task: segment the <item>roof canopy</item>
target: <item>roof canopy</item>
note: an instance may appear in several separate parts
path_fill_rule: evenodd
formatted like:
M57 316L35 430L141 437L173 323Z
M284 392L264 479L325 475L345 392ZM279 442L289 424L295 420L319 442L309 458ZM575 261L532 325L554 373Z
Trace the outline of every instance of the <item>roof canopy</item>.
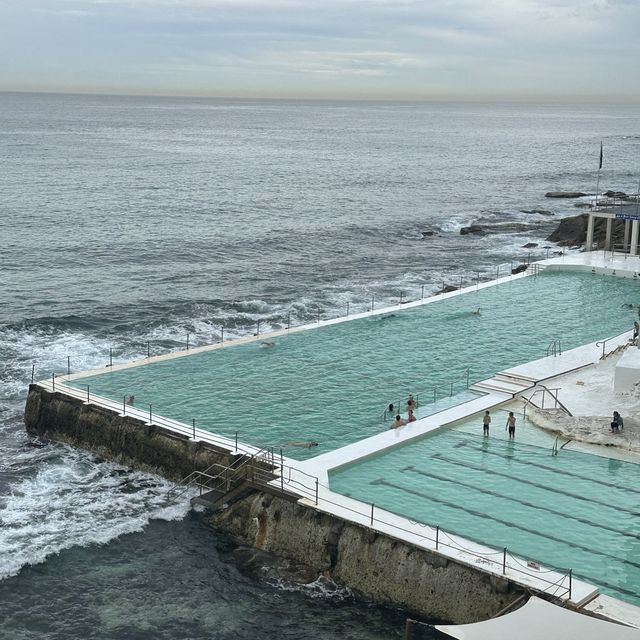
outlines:
M597 619L556 606L536 597L531 597L524 606L513 612L500 617L477 623L460 625L435 625L437 629L459 640L494 640L498 638L510 638L521 640L640 640L640 630Z

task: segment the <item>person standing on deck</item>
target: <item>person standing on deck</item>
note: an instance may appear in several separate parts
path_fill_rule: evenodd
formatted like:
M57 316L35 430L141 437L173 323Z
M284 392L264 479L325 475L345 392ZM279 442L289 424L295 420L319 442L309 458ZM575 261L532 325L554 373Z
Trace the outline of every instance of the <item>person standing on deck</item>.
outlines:
M509 439L515 439L515 435L516 419L513 412L511 410L507 419L505 430L508 430L508 435Z
M483 435L486 437L490 436L489 435L489 426L491 422L491 418L489 410L487 410L484 415L483 418Z

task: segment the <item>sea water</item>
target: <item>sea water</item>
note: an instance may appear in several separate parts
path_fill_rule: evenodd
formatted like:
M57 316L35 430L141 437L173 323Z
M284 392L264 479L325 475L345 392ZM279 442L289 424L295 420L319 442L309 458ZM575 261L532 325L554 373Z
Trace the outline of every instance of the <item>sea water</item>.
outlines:
M76 370L104 366L111 348L120 361L153 353L184 348L187 332L193 345L209 343L223 324L230 337L252 333L259 318L265 330L280 323L291 309L296 323L343 312L347 302L365 306L373 294L378 305L397 302L400 290L425 286L425 295L463 278L490 277L496 267L546 255L544 239L561 216L576 213L571 202L544 199L545 191L565 189L594 191L600 140L605 142L602 189L634 191L638 178L633 172L640 147L637 107L511 104L292 102L0 94L0 381L0 519L2 638L216 638L296 637L401 638L403 614L368 606L344 590L259 569L271 563L264 557L251 561L186 505L164 506L168 482L119 467L59 444L34 442L25 435L21 416L32 369L49 371L73 353ZM459 235L461 226L482 224L487 236Z

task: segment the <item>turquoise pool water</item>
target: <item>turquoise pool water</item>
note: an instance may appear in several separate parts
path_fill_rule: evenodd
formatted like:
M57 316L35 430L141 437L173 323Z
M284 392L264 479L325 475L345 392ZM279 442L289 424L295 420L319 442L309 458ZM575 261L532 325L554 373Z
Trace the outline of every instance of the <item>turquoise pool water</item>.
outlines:
M505 431L506 412L494 412L490 438L482 438L481 415L458 427L447 429L398 449L331 474L330 485L333 490L378 505L382 508L441 528L498 549L506 547L513 553L560 569L573 568L575 576L599 586L604 592L640 606L640 465L590 455L562 449L557 456L550 455L554 438L534 427L517 424L515 442L508 442Z
M372 435L389 426L381 418L387 404L407 397L408 393L420 394L422 415L428 411L434 388L440 403L463 401L469 397L466 393L466 371L469 367L471 382L486 378L503 369L544 356L548 342L559 337L565 349L620 333L632 326L636 311L623 308L623 304L640 302L640 286L636 281L595 275L547 271L537 278L525 278L412 309L399 310L385 316L370 317L275 338L273 348L262 348L259 342L235 346L78 380L74 385L121 402L124 395L135 394L137 406L147 409L151 403L155 413L190 423L194 417L199 427L232 437L237 431L241 441L257 445L285 446L286 455L300 459L331 450ZM286 444L291 441L318 441L321 446L308 450ZM480 307L481 315L471 314Z

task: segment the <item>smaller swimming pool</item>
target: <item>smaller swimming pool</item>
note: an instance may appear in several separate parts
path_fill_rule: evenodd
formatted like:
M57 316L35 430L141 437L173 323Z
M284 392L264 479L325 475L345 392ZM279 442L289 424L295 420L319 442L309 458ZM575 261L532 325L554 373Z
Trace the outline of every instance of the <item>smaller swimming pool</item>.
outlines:
M640 465L564 450L553 456L552 449L555 438L517 416L516 439L509 442L505 429L507 412L494 412L488 439L482 436L482 415L445 430L330 474L331 490L377 505L387 510L443 529L498 549L506 547L513 553L559 569L572 568L575 576L600 587L602 591L640 606Z

